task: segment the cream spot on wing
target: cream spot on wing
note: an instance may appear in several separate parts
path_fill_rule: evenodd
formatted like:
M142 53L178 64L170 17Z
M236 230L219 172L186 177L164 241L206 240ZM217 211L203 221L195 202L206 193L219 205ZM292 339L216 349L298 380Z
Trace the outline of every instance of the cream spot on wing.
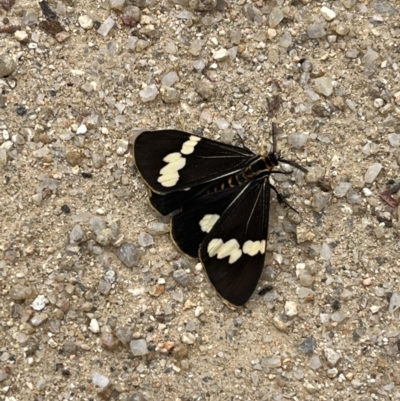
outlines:
M176 172L167 176L168 175L161 175L158 179L157 181L163 186L166 187L173 187L177 183L179 179L179 176L178 172Z
M242 253L240 246L237 240L233 239L230 240L225 243L220 239L214 239L210 241L207 249L209 256L212 257L216 255L218 259L222 259L229 256L228 264L233 264L241 257Z
M178 152L174 152L164 157L163 160L164 161L167 163L170 163L175 161L181 158L181 154Z
M160 171L160 175L157 181L161 183L165 187L170 187L175 186L179 179L179 175L178 171L184 167L186 163L186 159L182 157L181 153L172 153L167 155L163 160L169 163L163 167Z
M218 259L222 259L222 258L234 255L236 261L241 255L241 253L240 246L237 240L233 239L231 239L222 245L219 249L217 257ZM237 254L239 250L240 254L238 257ZM230 261L229 261L229 263L234 263Z
M183 143L182 147L180 152L183 154L188 155L194 152L194 148L201 139L201 138L194 136L190 136L189 140Z
M229 264L232 264L236 262L242 255L242 251L240 249L236 249L232 252L231 252L229 260Z
M222 239L212 239L209 243L207 249L207 251L210 257L214 257L218 252L219 249L223 243Z
M250 256L254 256L258 253L263 254L265 253L266 244L266 240L258 241L253 241L249 240L244 243L243 248L243 253L247 254Z
M220 216L216 214L206 214L201 220L199 224L200 224L201 230L204 232L209 233Z

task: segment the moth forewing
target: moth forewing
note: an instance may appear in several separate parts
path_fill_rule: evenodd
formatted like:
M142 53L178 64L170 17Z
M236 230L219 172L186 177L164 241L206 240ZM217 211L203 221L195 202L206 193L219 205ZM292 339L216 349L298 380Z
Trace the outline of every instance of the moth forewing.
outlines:
M229 176L243 170L251 158L257 158L250 150L226 144L185 132L173 130L162 130L158 131L146 131L139 134L134 143L134 156L136 165L141 176L154 193L167 194L175 191L188 190L192 187L216 181Z

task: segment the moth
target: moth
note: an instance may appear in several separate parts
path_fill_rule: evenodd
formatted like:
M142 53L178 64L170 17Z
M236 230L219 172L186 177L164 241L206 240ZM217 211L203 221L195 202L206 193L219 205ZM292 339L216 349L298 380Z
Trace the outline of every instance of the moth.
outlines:
M181 251L191 257L200 259L212 284L220 295L232 305L241 306L247 302L256 288L264 265L267 238L271 189L276 192L279 200L285 202L268 179L274 173L286 173L275 169L279 163L286 163L304 172L308 171L296 163L285 159L277 152L276 125L273 123L273 148L271 153L262 152L259 156L246 147L234 146L178 130L144 131L136 139L134 145L134 156L137 169L150 190L150 204L162 215L172 214L171 227L171 235L174 242Z

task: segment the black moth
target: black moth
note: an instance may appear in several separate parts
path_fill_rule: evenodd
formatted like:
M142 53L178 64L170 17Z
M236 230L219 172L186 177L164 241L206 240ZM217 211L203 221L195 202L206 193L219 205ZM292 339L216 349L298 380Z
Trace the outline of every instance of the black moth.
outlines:
M273 169L281 162L294 166L304 172L308 171L293 162L280 157L276 150L276 128L273 123L273 151L268 154L257 155L245 147L237 147L184 132L175 130L146 131L139 135L134 144L134 156L137 169L150 189L150 204L164 216L173 212L171 234L176 245L186 254L194 258L199 257L213 286L222 297L233 305L240 306L246 303L257 286L264 264L268 227L270 194L271 188L276 191L269 181L271 173L279 172ZM278 193L278 200L284 200Z

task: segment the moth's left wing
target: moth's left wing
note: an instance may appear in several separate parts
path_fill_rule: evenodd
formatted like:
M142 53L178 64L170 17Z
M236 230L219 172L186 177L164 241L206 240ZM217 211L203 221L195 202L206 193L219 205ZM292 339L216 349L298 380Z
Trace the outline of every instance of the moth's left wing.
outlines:
M227 209L215 223L209 233L200 244L199 256L211 282L219 294L233 305L240 306L247 302L257 286L264 264L268 227L270 192L268 177L247 183L232 201Z

